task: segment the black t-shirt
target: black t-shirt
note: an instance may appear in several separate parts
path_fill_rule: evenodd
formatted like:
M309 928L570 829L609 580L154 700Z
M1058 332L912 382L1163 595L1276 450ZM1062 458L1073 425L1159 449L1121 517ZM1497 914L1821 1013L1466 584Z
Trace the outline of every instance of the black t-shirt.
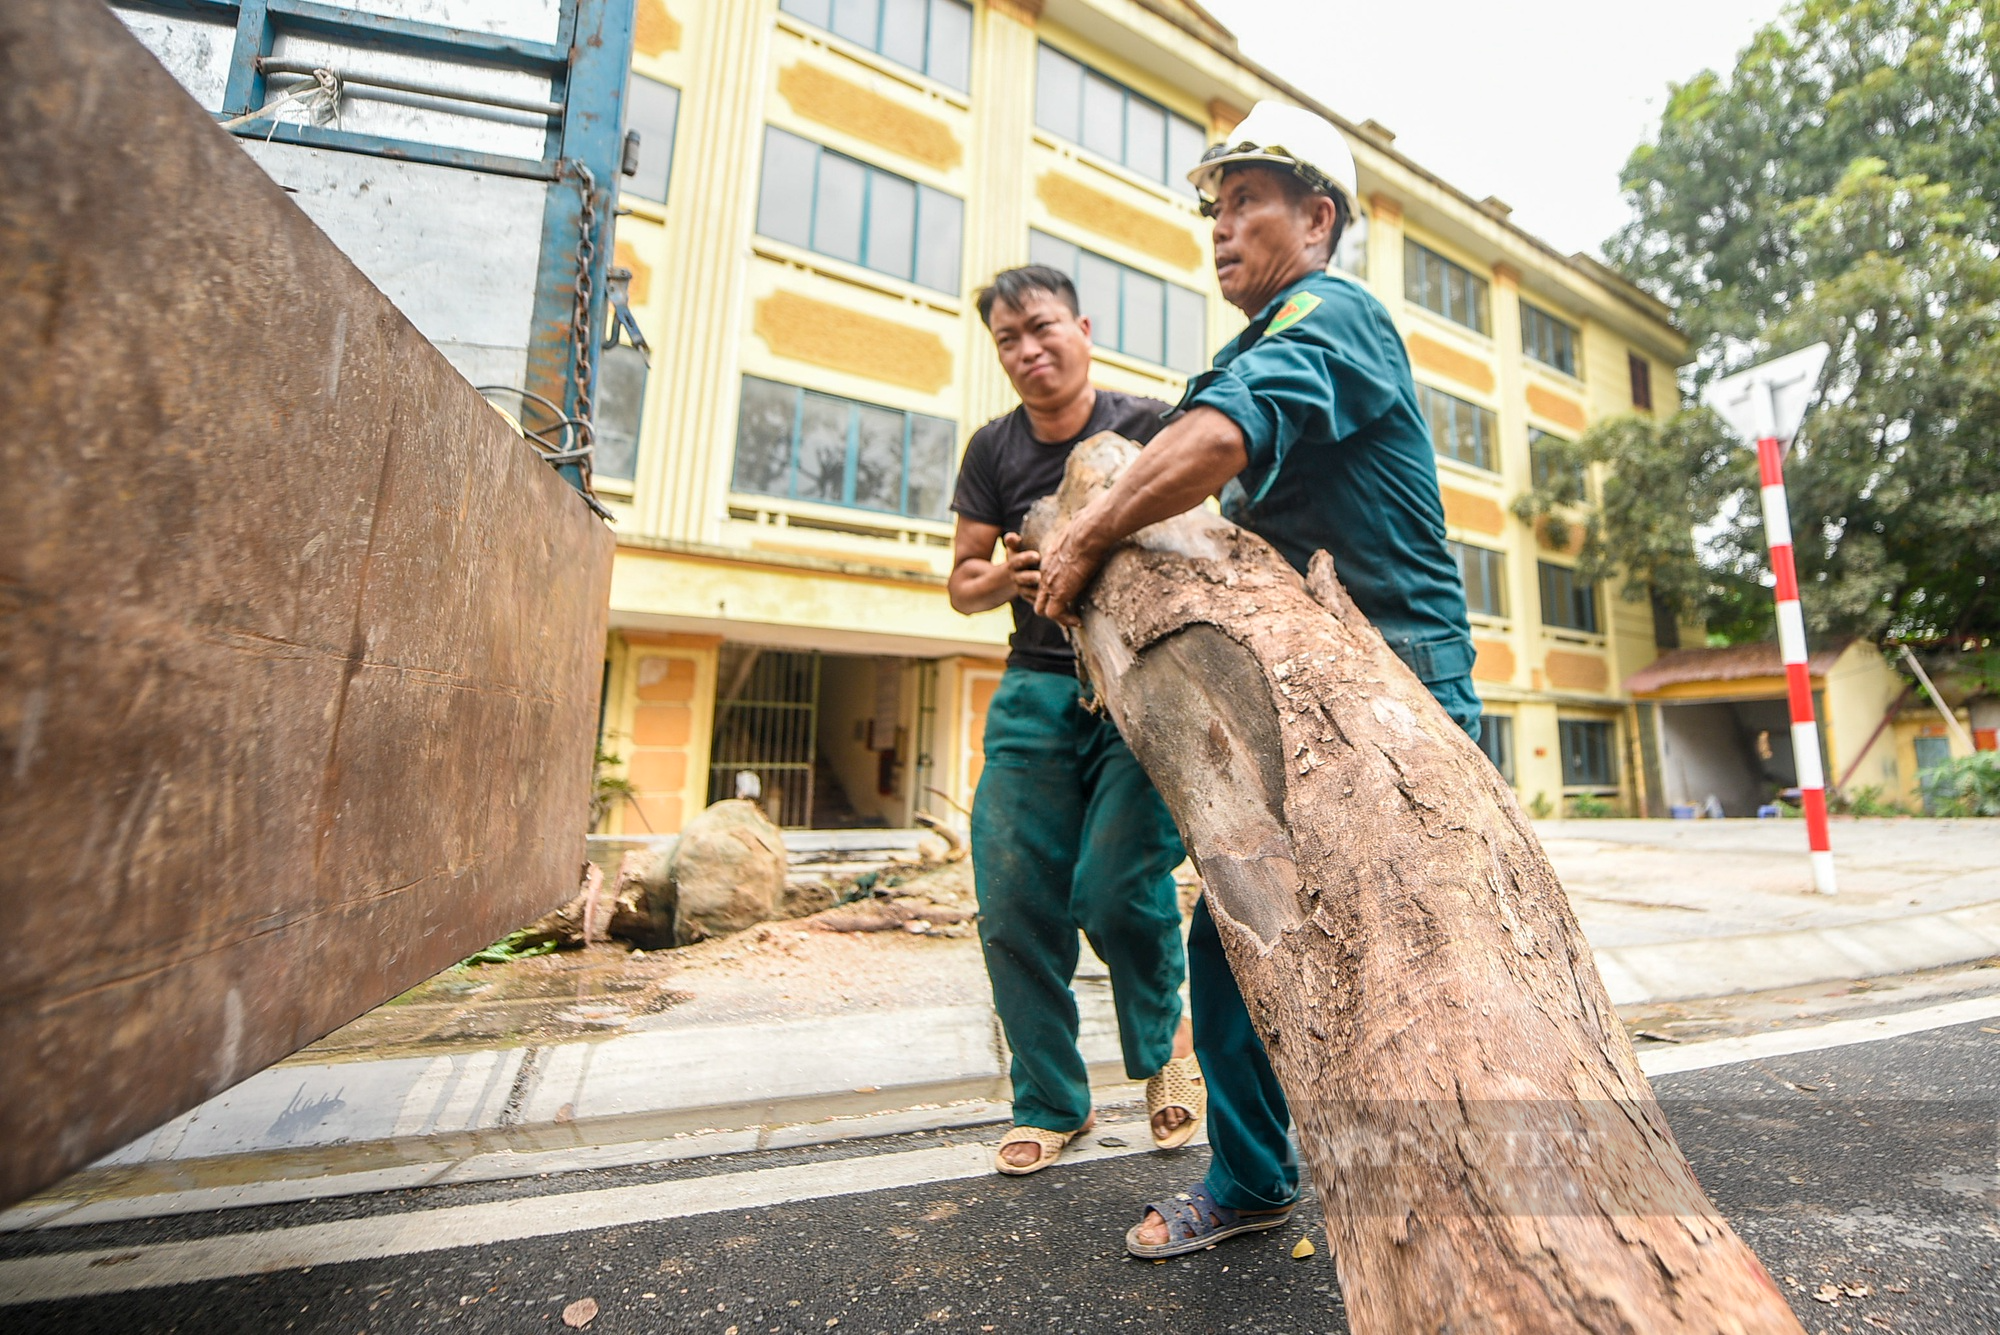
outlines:
M1033 502L1058 490L1070 452L1076 444L1103 431L1113 431L1143 445L1159 432L1169 405L1154 399L1099 389L1089 422L1077 436L1055 444L1034 439L1025 408L1020 407L982 427L970 439L960 468L951 509L968 520L999 526L1003 533L1018 533ZM1030 602L1016 597L1012 602L1015 630L1010 640L1009 666L1073 675L1076 661L1063 627L1035 613Z

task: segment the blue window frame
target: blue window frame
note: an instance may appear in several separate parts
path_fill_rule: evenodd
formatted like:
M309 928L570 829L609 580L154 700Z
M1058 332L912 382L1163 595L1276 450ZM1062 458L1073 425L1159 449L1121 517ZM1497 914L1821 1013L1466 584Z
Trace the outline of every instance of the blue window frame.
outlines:
M1588 473L1586 464L1580 459L1568 454L1558 455L1557 450L1572 443L1563 438L1532 427L1528 431L1532 481L1537 488L1546 488L1559 481L1568 480L1580 494L1588 495Z
M1481 729L1478 745L1499 772L1505 781L1511 785L1515 782L1513 722L1512 716L1487 712L1480 719Z
M1596 634L1600 629L1595 582L1581 579L1571 567L1546 562L1538 562L1543 624L1552 627Z
M1491 411L1426 385L1419 384L1417 388L1419 404L1429 426L1435 450L1440 455L1489 471L1494 470L1494 444L1497 433L1497 418Z
M1459 569L1465 590L1469 612L1497 617L1505 616L1504 575L1504 556L1500 551L1449 540L1447 545Z
M626 106L626 128L639 134L637 169L623 184L622 192L658 202L665 202L670 182L680 94L676 87L634 72L629 79Z
M747 375L743 377L732 484L733 490L845 506L924 519L946 519L958 426L949 420L872 404Z
M1486 280L1418 243L1406 238L1405 251L1405 287L1408 300L1432 312L1483 334L1490 332L1488 285Z
M1577 376L1576 327L1523 300L1520 307L1523 350L1527 356L1571 376Z
M960 262L963 204L958 198L838 153L775 127L767 127L757 230L764 235L954 295L961 290Z
M1614 725L1609 721L1560 719L1558 723L1563 783L1566 787L1611 788L1618 784L1614 760Z
M1045 130L1187 196L1196 194L1184 176L1196 165L1206 145L1205 131L1193 121L1174 113L1046 44L1039 47L1036 95L1036 123Z
M1030 261L1065 272L1077 287L1081 314L1091 319L1093 343L1186 374L1196 374L1209 365L1205 328L1206 299L1200 292L1160 279L1040 231L1030 230Z
M973 15L971 6L962 0L781 0L780 8L789 15L848 40L962 92L969 91Z

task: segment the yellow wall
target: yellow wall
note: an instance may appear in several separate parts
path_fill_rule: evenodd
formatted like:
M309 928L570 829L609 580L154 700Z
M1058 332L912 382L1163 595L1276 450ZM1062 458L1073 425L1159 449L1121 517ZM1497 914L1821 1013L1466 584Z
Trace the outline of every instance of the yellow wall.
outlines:
M638 789L631 801L620 803L609 813L603 829L614 834L672 833L705 805L719 636L621 634L612 637L607 712L603 750L623 763L611 768Z
M631 635L676 633L938 659L937 787L966 802L978 768L979 703L1010 626L1004 610L969 619L951 612L939 580L950 569L950 523L735 492L730 486L741 376L751 374L957 422L959 441L1015 403L969 295L996 270L1026 261L1032 227L1208 296L1207 344L1218 347L1244 323L1214 288L1207 227L1191 199L1034 125L1037 43L1047 42L1219 136L1258 98L1286 95L1223 43L1127 0L977 1L969 96L777 11L776 0L642 0L634 68L681 89L670 198L663 206L632 198L616 232L618 261L633 269L633 311L655 347L635 483L604 485L622 538L614 576L612 624ZM1631 409L1626 351L1648 358L1657 409L1671 410L1684 344L1659 306L1595 266L1560 256L1367 134L1352 133L1368 218L1368 282L1407 334L1418 378L1496 412L1502 446L1497 474L1439 461L1453 537L1505 552L1508 614L1476 621L1481 695L1513 716L1519 788L1560 797L1557 715L1621 718L1620 681L1654 656L1649 608L1603 591L1600 636L1545 632L1540 623L1536 539L1508 510L1530 483L1525 433L1533 425L1573 437L1580 424ZM962 290L942 293L757 235L755 223L765 125L776 126L964 200ZM1404 302L1402 245L1406 233L1490 280L1492 332L1478 335ZM1563 376L1522 356L1518 316L1520 293L1579 327L1580 377ZM1100 349L1094 375L1103 386L1175 399L1183 380L1169 369ZM638 718L637 641L612 651L612 721ZM680 648L690 663L713 679L713 649ZM691 772L678 797L684 809L704 795ZM650 757L651 776L664 783L669 761ZM664 786L653 800L663 820L671 807Z

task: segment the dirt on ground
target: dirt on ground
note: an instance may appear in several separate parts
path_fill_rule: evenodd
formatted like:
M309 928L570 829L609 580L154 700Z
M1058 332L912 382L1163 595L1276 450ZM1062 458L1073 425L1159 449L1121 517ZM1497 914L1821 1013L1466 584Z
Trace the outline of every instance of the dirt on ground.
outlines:
M298 1054L295 1060L368 1060L448 1049L568 1042L678 1025L894 1007L920 995L927 1004L979 1004L986 986L976 938L976 908L969 859L890 869L845 878L814 878L792 885L786 908L796 916L680 948L643 951L616 942L511 958L492 951L490 962L460 963L350 1023Z

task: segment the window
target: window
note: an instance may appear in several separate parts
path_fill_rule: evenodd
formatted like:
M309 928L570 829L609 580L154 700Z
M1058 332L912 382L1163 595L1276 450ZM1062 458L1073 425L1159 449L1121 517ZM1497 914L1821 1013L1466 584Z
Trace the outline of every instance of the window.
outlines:
M1406 238L1405 249L1405 290L1408 301L1481 333L1489 333L1488 283L1461 266Z
M597 382L598 399L594 419L594 445L591 470L595 476L630 481L634 479L648 368L645 355L631 344L622 342L600 354Z
M1081 314L1091 319L1093 343L1187 374L1198 373L1209 365L1205 331L1206 302L1201 293L1152 276L1042 232L1030 230L1030 261L1067 273L1077 287Z
M1653 407L1650 363L1638 353L1628 351L1628 366L1631 388L1631 401L1636 410L1651 412Z
M1505 616L1504 583L1504 558L1502 552L1449 540L1447 545L1460 571L1470 612L1497 617Z
M1357 212L1350 220L1336 248L1333 261L1334 267L1365 281L1367 274L1367 251L1369 224L1366 215Z
M1515 782L1515 770L1513 736L1513 720L1511 716L1487 713L1482 716L1478 745L1509 785Z
M623 192L658 202L665 202L671 173L680 91L672 86L639 74L629 77L626 107L626 129L639 135L637 170L623 185Z
M1599 632L1599 624L1595 583L1579 579L1571 567L1539 561L1539 576L1543 623L1547 626L1593 633Z
M957 426L952 421L865 403L746 375L743 380L732 487L736 490L847 506L926 519L946 518Z
M810 24L833 33L962 92L969 91L972 31L972 7L963 0L781 0L780 9Z
M1617 782L1613 761L1614 725L1608 721L1586 720L1558 720L1563 783L1565 787L1613 788Z
M1207 143L1202 127L1133 92L1044 43L1039 49L1036 96L1036 123L1045 130L1122 165L1148 179L1164 184L1185 195L1195 194L1184 175L1196 165Z
M1532 479L1536 488L1545 489L1561 480L1569 482L1579 495L1587 496L1587 469L1583 460L1566 449L1572 442L1531 427L1528 433Z
M757 228L764 235L955 295L961 289L960 256L963 205L957 198L826 149L813 142L768 126Z
M1493 449L1498 420L1492 412L1421 383L1417 386L1419 405L1429 425L1435 450L1440 455L1486 470L1494 469Z
M1576 353L1577 328L1524 301L1520 305L1523 351L1530 357L1566 374L1573 376L1578 375Z

